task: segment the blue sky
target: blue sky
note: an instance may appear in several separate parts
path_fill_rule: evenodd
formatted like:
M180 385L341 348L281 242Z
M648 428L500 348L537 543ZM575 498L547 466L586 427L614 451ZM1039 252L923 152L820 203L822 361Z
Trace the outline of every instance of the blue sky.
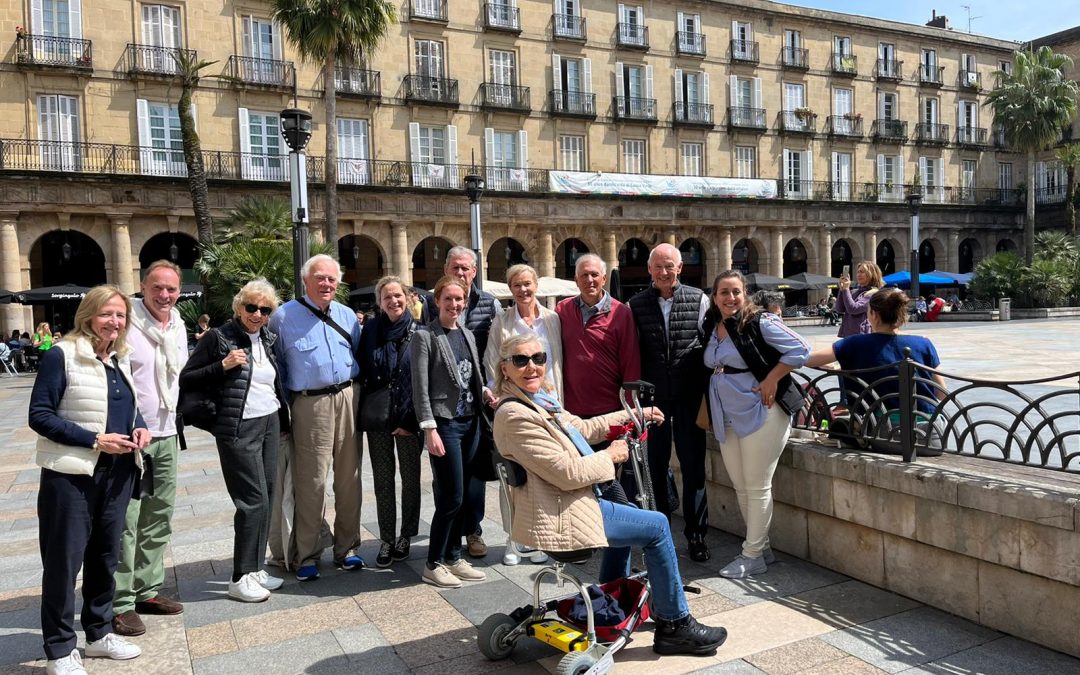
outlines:
M980 16L972 22L972 32L1003 39L1025 41L1080 25L1080 0L1029 0L1023 3L1012 0L891 0L887 2L879 0L786 0L790 4L824 9L920 24L929 20L934 9L948 16L952 29L967 32L967 12L962 5L970 5L972 17Z

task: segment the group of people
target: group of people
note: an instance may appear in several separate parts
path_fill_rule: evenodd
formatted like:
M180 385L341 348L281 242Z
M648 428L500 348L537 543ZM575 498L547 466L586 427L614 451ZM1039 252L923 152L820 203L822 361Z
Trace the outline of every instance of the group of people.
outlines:
M61 331L53 331L47 322L40 322L32 335L14 328L8 339L0 344L0 358L9 363L17 370L24 371L32 371L37 369L42 353L49 350L63 339Z

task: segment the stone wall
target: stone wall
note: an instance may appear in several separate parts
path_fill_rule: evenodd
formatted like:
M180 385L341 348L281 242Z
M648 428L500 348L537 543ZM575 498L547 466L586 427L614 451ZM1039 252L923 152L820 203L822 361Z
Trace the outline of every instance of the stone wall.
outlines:
M1080 657L1080 477L959 456L946 456L905 464L895 457L867 453L843 452L806 441L792 441L783 455L774 480L775 511L770 540L777 549L990 627ZM707 467L710 523L729 532L745 532L734 493L717 446L711 439Z

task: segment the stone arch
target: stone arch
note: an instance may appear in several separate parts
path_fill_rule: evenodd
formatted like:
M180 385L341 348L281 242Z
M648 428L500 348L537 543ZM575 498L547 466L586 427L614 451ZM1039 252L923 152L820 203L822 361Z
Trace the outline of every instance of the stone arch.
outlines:
M439 236L429 236L420 241L413 250L412 261L413 285L419 288L430 290L443 274L446 254L454 245L449 239Z
M338 238L338 257L343 269L343 281L348 284L351 289L372 285L386 273L386 256L382 246L377 239L367 235L355 234L348 234Z
M922 241L919 248L919 269L920 273L925 273L938 269L938 265L946 261L946 254L945 249L940 240L930 237Z
M982 245L977 238L966 238L960 242L957 250L958 262L958 272L962 274L973 272L975 265L983 258Z
M900 242L898 240L890 238L884 238L879 241L875 253L875 261L881 270L884 276L894 273L902 267L906 267Z
M139 258L140 278L153 262L160 260L168 260L178 265L182 272L182 282L187 283L198 283L198 276L194 269L194 265L199 256L198 243L196 239L187 234L179 232L166 232L156 234L148 238L139 251Z
M557 245L555 255L555 276L561 279L573 279L575 275L575 267L577 259L582 255L593 252L584 240L574 237L568 237Z
M76 230L53 230L45 233L34 242L29 251L30 288L36 288L69 284L90 287L106 283L105 252L92 237ZM72 325L78 302L62 301L33 307L34 322L47 321L54 330L67 331Z
M524 246L520 241L512 237L502 237L493 242L485 254L484 264L487 270L486 279L502 283L506 283L506 273L509 268L516 264L529 262Z
M761 271L760 266L765 256L765 247L760 241L753 237L748 237L738 240L732 247L732 268L745 274L754 273Z
M783 253L782 277L788 278L796 274L803 273L808 271L808 266L811 255L806 243L801 238L793 238L787 242L784 248Z
M634 237L625 241L619 250L618 255L621 288L624 299L631 297L636 293L649 287L650 279L647 264L650 248L642 239Z
M844 238L840 238L833 243L830 255L830 262L829 275L833 277L840 277L843 273L846 267L850 277L853 273L855 259L853 245L850 239Z
M1012 238L1005 238L999 239L996 245L996 252L1005 252L1018 253L1019 251L1019 247Z
M686 239L678 246L683 259L683 267L680 276L680 282L698 288L704 288L708 283L706 274L708 265L707 249L704 243L697 238L691 237Z

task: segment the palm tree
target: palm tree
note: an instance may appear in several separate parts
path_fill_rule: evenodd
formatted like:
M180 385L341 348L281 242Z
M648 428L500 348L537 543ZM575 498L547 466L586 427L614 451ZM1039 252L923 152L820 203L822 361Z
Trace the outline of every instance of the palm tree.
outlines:
M209 205L207 182L200 141L192 112L192 94L198 86L202 71L208 67L214 65L216 61L197 61L194 51L180 49L173 52L181 82L181 93L177 106L190 194L200 243L207 244L213 240L213 220Z
M1003 130L1007 144L1012 148L1027 153L1027 194L1024 238L1026 262L1030 265L1034 255L1035 183L1034 179L1036 154L1059 138L1062 128L1071 122L1077 112L1077 83L1065 77L1073 63L1069 56L1054 53L1048 46L1042 46L1037 51L1023 50L1014 53L1014 71L1010 74L1000 70L996 74L996 88L986 97L994 112L995 122Z
M371 55L396 19L395 6L387 0L273 0L273 18L283 26L287 38L293 45L304 61L321 64L324 92L326 144L324 174L326 194L325 215L327 241L333 244L336 255L337 235L337 139L335 73L339 63L345 65L361 63L364 57Z
M1065 167L1067 176L1066 209L1068 223L1073 237L1077 236L1075 198L1075 180L1076 168L1080 161L1080 143L1071 143L1056 150L1055 155L1058 161Z

